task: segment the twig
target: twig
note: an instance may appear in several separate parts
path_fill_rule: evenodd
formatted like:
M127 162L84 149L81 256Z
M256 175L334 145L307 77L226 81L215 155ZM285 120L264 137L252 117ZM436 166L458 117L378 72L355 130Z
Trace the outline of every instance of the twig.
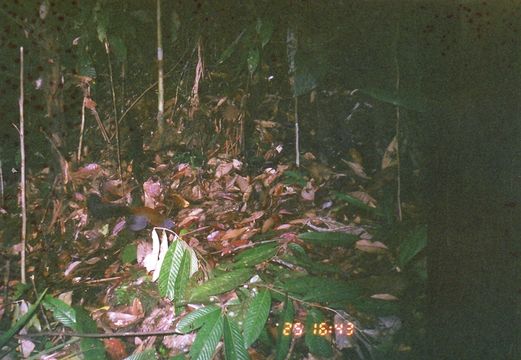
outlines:
M3 207L4 205L4 186L3 173L2 162L0 159L0 191L1 195L0 202L0 207Z
M161 140L164 132L164 67L162 39L161 16L161 0L156 0L156 14L157 42L157 55L158 77L158 103L157 124L158 130Z
M81 118L80 135L78 147L77 156L77 161L79 165L81 158L82 144L83 140L85 124L85 101L82 102L81 113Z
M401 194L401 178L400 173L401 169L400 158L400 149L399 145L400 141L399 137L400 133L400 108L399 103L396 107L396 143L397 165L397 194L396 192L397 202L398 219L401 223L402 219ZM399 30L400 24L398 21L396 31L395 52L394 61L395 59L396 75L396 84L395 82L396 95L398 96L399 91L400 87L400 71L398 58L397 51L399 36Z
M113 78L113 74L111 61L110 54L109 43L106 37L104 43L108 61L108 65L109 73L111 88L115 125L116 147L119 179L123 178L122 177L121 160L120 145L119 130L118 119L118 115L116 101L116 97Z
M177 334L181 335L185 333L175 330L161 330L163 331L141 332L133 332L111 333L79 333L67 331L67 332L53 331L34 333L20 334L16 337L23 338L47 337L50 336L64 336L86 338L102 338L125 337L145 337L152 336L173 335Z
M25 150L24 127L24 54L23 47L20 47L20 87L19 110L20 121L19 126L20 147L21 163L20 189L21 193L21 200L20 198L21 206L22 218L21 241L21 283L25 285L26 281L25 263L26 259L25 255L27 224L26 201L26 173Z

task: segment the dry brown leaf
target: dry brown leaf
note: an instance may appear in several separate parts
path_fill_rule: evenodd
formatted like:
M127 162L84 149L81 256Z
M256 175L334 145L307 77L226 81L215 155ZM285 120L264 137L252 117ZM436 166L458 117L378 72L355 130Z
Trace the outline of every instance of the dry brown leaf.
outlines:
M398 141L396 135L389 144L386 149L382 159L381 168L383 170L389 167L397 165L397 159Z
M229 173L234 167L234 164L232 163L222 163L218 165L216 169L215 176L218 179Z
M228 240L228 241L232 240L237 239L246 232L249 228L247 227L241 227L243 228L233 229L227 230L221 239L223 241Z
M258 211L254 212L247 218L240 221L239 224L244 224L252 222L254 222L264 216L264 211Z
M356 175L361 178L367 180L371 178L366 174L364 169L362 165L359 163L349 161L345 161L345 162Z
M310 181L310 183L309 181L303 189L302 188L301 195L302 199L308 201L314 201L315 197L315 193L318 188Z
M377 241L373 242L366 240L360 240L356 242L356 249L369 253L380 253L384 252L388 249L386 245L382 243Z
M371 196L367 193L363 191L356 191L354 192L350 192L349 195L350 195L366 204L371 207L376 207L377 201Z
M238 187L242 193L247 193L251 188L250 181L249 177L245 177L238 175L236 176L235 182Z

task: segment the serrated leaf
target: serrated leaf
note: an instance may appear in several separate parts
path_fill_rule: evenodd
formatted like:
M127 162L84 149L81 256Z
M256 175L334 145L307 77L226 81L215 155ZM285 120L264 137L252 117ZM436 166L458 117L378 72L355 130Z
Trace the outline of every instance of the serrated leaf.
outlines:
M358 240L358 236L352 234L337 232L308 232L306 233L302 233L298 235L299 238L307 242L312 243L316 245L325 246L335 247L337 246L348 247L352 246L354 242Z
M281 313L279 321L278 336L278 340L276 345L276 349L275 360L281 360L285 359L288 353L291 341L293 335L290 330L288 334L287 330L290 329L294 319L294 307L292 301L286 296L282 313Z
M259 64L260 60L260 54L259 49L255 48L251 48L248 53L247 60L248 70L251 76L252 75L254 74Z
M52 312L55 319L65 326L70 328L76 331L80 331L76 317L76 311L71 307L64 302L49 295L44 297L43 304L46 309Z
M15 324L4 333L0 337L0 350L6 344L8 343L10 339L14 337L15 333L16 335L34 315L39 306L43 299L46 295L47 289L45 289L35 302L35 304L31 305L26 313L17 320Z
M203 284L195 288L188 299L193 302L202 302L207 301L210 296L220 294L231 290L241 285L253 276L254 272L253 269L245 268L240 268L223 274L218 277L214 278Z
M271 305L271 296L269 290L260 290L252 299L249 305L244 323L244 342L246 349L256 341L265 325L268 318Z
M243 337L241 333L237 324L231 319L230 320L228 316L224 316L223 329L224 338L225 354L227 360L245 360L250 358L246 349Z
M427 243L427 228L424 226L419 226L412 231L402 242L399 248L398 263L400 267L404 267L406 265L420 252L426 247Z
M182 297L188 281L190 266L190 256L181 242L181 240L175 240L169 247L162 264L158 283L160 294L172 300L176 297Z
M315 309L311 309L308 313L305 323L305 342L310 352L315 355L326 358L331 358L333 355L333 350L329 341L325 337L320 334L320 324L325 324L325 318L323 314L319 311ZM319 331L316 331L316 328L319 328Z
M208 320L198 332L190 351L191 360L209 360L211 359L222 336L223 328L223 318L220 311L208 319Z
M220 314L220 307L213 305L209 305L202 308L196 310L183 317L177 324L177 330L183 333L187 333L199 328L210 318L215 315L212 313L219 312Z
M233 268L243 267L251 267L261 263L270 259L277 253L278 249L278 244L273 243L259 246L246 250L241 253L235 258Z

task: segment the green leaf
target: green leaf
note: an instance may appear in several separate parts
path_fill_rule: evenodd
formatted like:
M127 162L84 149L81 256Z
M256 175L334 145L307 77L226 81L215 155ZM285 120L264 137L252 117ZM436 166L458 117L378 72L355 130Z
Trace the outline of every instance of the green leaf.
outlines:
M421 97L416 94L409 94L399 93L397 94L395 90L380 89L374 88L363 88L359 90L364 93L377 100L390 104L419 112L424 112L434 108L437 106L436 102L426 98Z
M30 306L26 314L20 317L12 327L0 336L0 349L9 342L10 339L14 337L25 325L28 321L29 322L34 315L40 304L45 295L46 295L47 289L45 289L36 301L36 303Z
M350 195L338 192L334 192L334 196L339 200L345 201L349 204L358 209L361 210L365 211L373 215L381 217L384 215L380 209L371 207L366 204L360 200Z
M43 304L45 308L52 312L55 319L65 326L79 332L81 331L76 318L76 311L71 307L61 300L56 299L49 295L46 295L43 301Z
M288 280L283 283L283 288L288 292L300 298L305 301L313 301L322 303L337 304L344 304L359 297L361 292L359 286L348 282L324 277L319 277L306 276Z
M215 305L209 305L194 311L185 316L178 322L177 326L177 330L183 333L187 333L199 328L210 318L212 318L212 314L216 312L220 313L221 309Z
M198 332L190 351L191 360L211 360L223 333L223 318L220 311L213 314Z
M288 353L291 341L293 335L291 329L293 325L294 315L294 307L292 301L286 296L283 309L279 321L278 336L278 340L276 345L276 349L275 360L281 360L285 359Z
M137 258L137 248L136 244L132 243L133 244L129 244L124 247L121 253L120 258L123 264L129 264L134 262Z
M323 336L318 333L315 333L314 331L316 327L320 327L320 323L321 324L325 323L325 318L323 314L319 311L315 309L311 309L308 313L306 319L305 330L305 342L310 352L315 355L326 358L331 358L333 355L333 350L329 341Z
M175 240L168 249L161 267L158 284L159 290L161 295L172 300L177 297L179 301L184 295L189 276L190 266L190 256L185 247L181 244L181 240Z
M110 45L113 52L115 56L115 59L120 62L125 62L127 59L127 48L123 40L118 36L111 36L110 41Z
M271 296L269 290L261 290L254 296L249 305L244 323L244 342L246 349L256 341L265 325L268 318L271 305Z
M238 43L246 31L247 30L243 30L236 38L225 50L221 55L218 61L218 64L222 64L225 61L232 55L236 48Z
M252 277L254 273L254 269L242 268L231 272L225 273L218 277L212 279L194 289L188 299L193 302L203 302L208 301L209 296L220 294L231 290L241 285Z
M223 332L224 336L225 355L227 360L243 360L250 359L248 352L247 352L242 334L240 332L238 325L231 319L227 316L224 316Z
M255 247L244 251L237 256L234 261L234 268L244 267L252 267L270 259L277 253L278 249L278 243L271 243Z
M334 247L341 246L345 247L349 247L357 241L360 238L356 235L339 232L309 232L305 233L302 233L298 235L299 238L313 244L317 245Z
M271 21L267 20L263 20L259 18L257 21L256 30L259 36L261 44L261 48L264 48L266 44L270 41L274 28L273 24Z
M82 338L80 342L80 348L85 359L90 360L105 359L106 355L105 348L103 343L100 339L92 338ZM84 308L77 306L76 305L73 309L76 315L77 331L80 333L97 333L97 326L96 322L92 319L88 313Z
M248 72L249 70L250 76L254 74L259 64L260 60L260 53L258 48L251 48L249 51L247 58Z
M134 354L130 355L123 360L157 360L158 358L157 354L155 350L156 349L148 349L141 352Z
M418 226L402 241L399 248L398 263L399 267L403 267L406 265L420 252L426 247L427 243L427 230L426 226Z

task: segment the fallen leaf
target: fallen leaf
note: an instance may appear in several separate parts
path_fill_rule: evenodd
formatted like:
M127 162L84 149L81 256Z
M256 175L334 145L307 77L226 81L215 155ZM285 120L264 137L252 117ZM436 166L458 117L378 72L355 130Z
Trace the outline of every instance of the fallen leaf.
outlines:
M358 250L370 253L380 253L384 252L388 249L386 245L382 243L377 241L373 242L366 240L360 240L358 241L357 241L355 246Z

